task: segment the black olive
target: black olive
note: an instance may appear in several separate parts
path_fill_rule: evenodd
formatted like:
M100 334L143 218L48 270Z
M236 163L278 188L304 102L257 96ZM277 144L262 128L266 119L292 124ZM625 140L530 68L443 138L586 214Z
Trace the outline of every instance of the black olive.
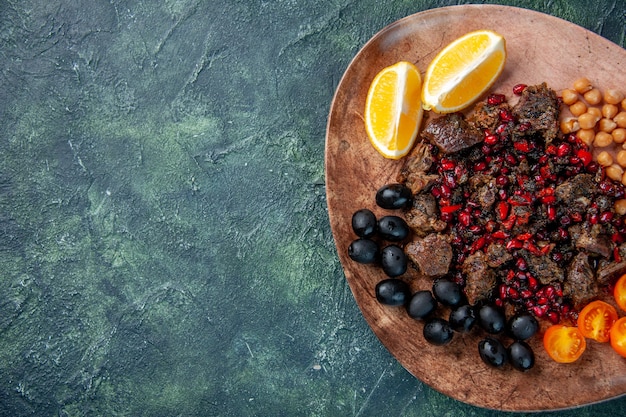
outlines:
M524 372L530 369L534 366L535 360L534 354L531 347L525 342L521 341L515 341L509 346L508 351L509 360L512 366L516 369Z
M356 262L360 263L367 264L373 263L377 261L379 257L379 248L377 243L369 239L359 238L351 243L348 249L348 254L350 258Z
M497 307L489 304L487 304L482 306L479 310L478 315L478 322L481 328L482 328L487 332L493 334L497 334L501 332L505 329L506 323L506 318L503 311Z
M507 351L500 341L489 337L480 341L478 346L479 354L482 360L487 364L494 367L501 367L505 365L508 359Z
M395 277L404 274L407 269L407 258L402 248L395 245L389 245L382 249L381 258L381 263L383 271L390 277Z
M391 241L401 241L405 239L409 234L409 227L405 220L397 216L389 215L381 218L378 222L378 229L380 236L384 239Z
M404 185L395 183L397 184L389 184L385 185L378 190L376 194L376 204L382 208L387 209L398 209L406 207L410 204L412 193L410 189Z
M377 283L375 290L377 300L382 304L392 306L398 306L406 304L411 294L409 285L405 282L399 279L387 279Z
M451 307L456 307L464 303L464 297L462 289L457 283L445 278L440 278L435 281L433 285L433 293L436 299L444 305Z
M509 321L507 327L508 332L513 339L518 340L526 340L533 336L539 329L539 325L537 319L533 316L527 313L517 315L513 316Z
M446 320L439 318L431 318L425 323L423 331L424 336L427 341L432 344L437 345L443 345L447 344L452 340L453 336L453 331L449 324Z
M407 311L410 317L417 319L422 319L427 317L434 312L437 306L437 302L430 291L426 290L422 290L415 293L412 297L407 308Z
M475 311L473 307L467 304L458 307L454 309L450 312L449 319L450 326L456 331L463 332L469 332L473 327L476 321L476 316Z
M357 236L367 238L372 237L376 233L377 225L377 221L376 217L373 212L368 209L362 209L355 212L352 217L352 226L353 230Z

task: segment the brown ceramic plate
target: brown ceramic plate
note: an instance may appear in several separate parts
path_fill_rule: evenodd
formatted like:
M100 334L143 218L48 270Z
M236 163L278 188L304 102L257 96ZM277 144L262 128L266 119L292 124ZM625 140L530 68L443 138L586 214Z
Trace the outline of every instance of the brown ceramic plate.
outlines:
M350 228L353 211L366 207L380 215L384 212L375 206L374 195L379 187L394 180L402 162L383 159L371 146L365 131L362 117L367 91L371 81L382 68L401 60L413 62L424 72L429 63L443 46L469 31L480 29L492 29L502 34L507 41L508 58L504 72L492 90L504 93L511 98L512 86L518 83L532 84L545 82L557 91L570 85L578 76L586 76L603 89L626 86L626 51L598 35L564 20L529 10L503 6L465 5L430 10L413 15L393 23L374 36L355 57L344 74L335 95L328 120L325 155L327 192L330 220L340 259L353 294L365 318L379 339L409 372L438 391L464 402L487 408L516 411L555 410L601 401L626 394L626 360L614 353L609 345L590 342L583 357L575 364L563 365L551 361L542 347L540 337L534 337L531 343L536 356L536 365L530 372L522 373L512 369L496 370L485 365L478 356L477 345L482 336L478 330L469 335L456 334L450 345L443 347L430 346L422 337L423 324L408 317L404 309L382 306L375 300L374 287L385 276L379 268L357 264L347 257L347 248L355 236ZM414 290L431 288L431 283L410 269L403 277Z

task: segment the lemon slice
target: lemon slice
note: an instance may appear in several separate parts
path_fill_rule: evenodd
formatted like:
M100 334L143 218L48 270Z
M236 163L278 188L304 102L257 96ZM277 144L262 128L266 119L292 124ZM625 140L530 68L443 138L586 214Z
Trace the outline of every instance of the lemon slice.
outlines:
M415 142L423 114L421 102L421 94L422 82L419 70L412 63L401 61L380 71L373 80L368 91L365 112L365 124L367 133L372 144L380 154L389 159L399 159L408 154Z
M457 39L444 48L434 59L429 66L424 78L424 86L422 92L422 100L424 109L440 113L449 113L466 109L491 87L503 70L506 59L506 47L504 38L496 32L489 30L478 30L467 34Z

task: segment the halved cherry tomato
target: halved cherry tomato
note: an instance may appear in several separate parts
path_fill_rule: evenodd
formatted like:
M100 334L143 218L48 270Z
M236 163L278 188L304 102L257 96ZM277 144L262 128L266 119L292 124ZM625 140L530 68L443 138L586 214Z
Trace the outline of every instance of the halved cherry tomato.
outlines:
M555 361L561 363L570 363L576 361L586 349L586 342L585 338L578 328L564 325L553 325L546 330L543 340L544 347L549 356Z
M622 317L614 323L610 331L610 339L611 345L616 352L622 356L626 358L626 317Z
M618 280L615 285L614 292L614 297L617 304L623 311L626 311L626 274L623 274Z
M589 303L579 314L577 325L584 337L592 339L604 343L610 341L609 333L612 325L617 321L618 317L616 309L611 305L603 301L597 300Z

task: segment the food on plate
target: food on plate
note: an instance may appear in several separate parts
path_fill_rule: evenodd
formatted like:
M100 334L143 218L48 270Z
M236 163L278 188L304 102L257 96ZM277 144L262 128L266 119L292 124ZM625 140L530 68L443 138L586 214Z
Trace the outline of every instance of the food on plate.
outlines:
M507 351L510 363L516 369L523 372L527 371L533 367L535 362L535 358L534 353L532 349L526 342L518 340L514 342L508 347Z
M440 51L430 64L425 74L422 92L422 104L424 109L433 111L437 113L450 113L462 110L470 106L491 87L503 70L506 59L506 47L504 38L496 32L489 30L478 30L464 35L452 42Z
M583 335L587 338L603 343L609 342L609 335L611 328L618 318L617 310L612 305L600 300L595 300L588 304L580 311L577 322L578 327Z
M616 282L613 291L614 298L617 304L622 311L626 312L626 274L620 277Z
M371 143L378 152L386 158L393 159L399 159L406 155L411 149L416 139L422 119L423 111L420 98L422 83L420 72L412 63L401 61L380 71L372 81L367 94L364 118L366 130Z
M549 356L555 361L559 363L572 363L579 359L586 349L586 342L585 338L579 329L574 326L566 326L561 324L557 324L548 328L544 334L543 341L544 347Z
M453 337L454 332L446 320L441 318L434 317L426 320L423 330L423 334L426 341L432 344L440 346L450 343Z
M382 304L392 306L402 306L406 304L410 296L410 289L407 283L399 279L389 278L378 283L375 290L377 300Z
M479 342L478 349L481 359L487 364L493 367L499 368L504 366L509 360L507 349L504 346L499 340L491 337L487 337Z

